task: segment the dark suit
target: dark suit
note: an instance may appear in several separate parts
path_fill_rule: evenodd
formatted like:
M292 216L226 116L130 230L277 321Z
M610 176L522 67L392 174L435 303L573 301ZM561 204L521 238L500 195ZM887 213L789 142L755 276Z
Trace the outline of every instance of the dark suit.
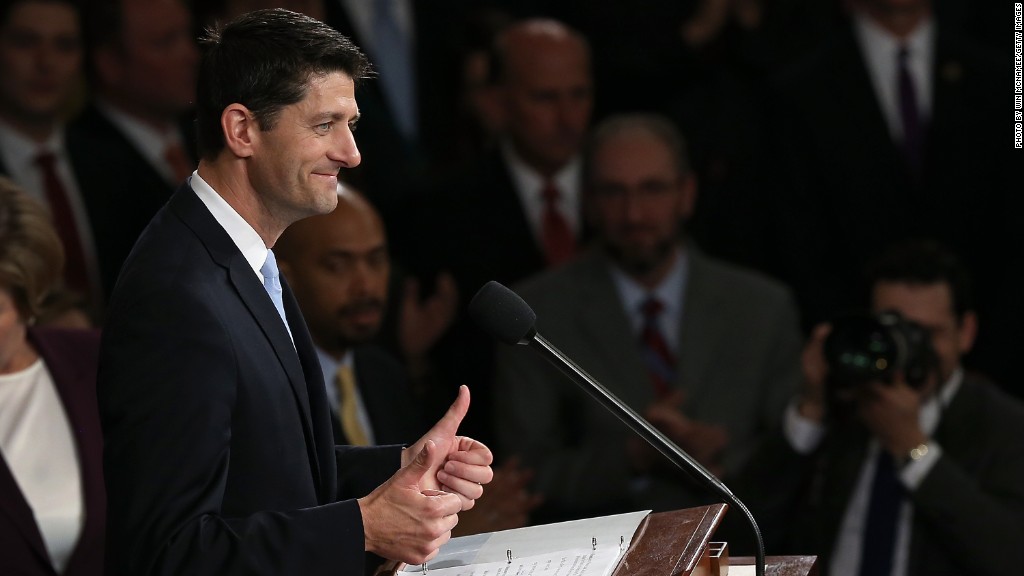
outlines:
M39 354L53 379L71 428L80 468L85 520L75 548L63 573L67 576L102 576L106 503L102 471L102 438L96 406L95 391L99 336L97 332L48 329L31 329L28 334L29 341ZM4 573L20 576L57 576L33 515L5 461L0 456L0 551Z
M721 458L727 474L736 473L780 419L786 402L798 387L800 338L797 327L796 308L788 291L775 281L703 255L691 246L679 331L677 376L672 386L686 394L683 410L688 417L725 427L730 441ZM526 463L537 468L537 485L553 515L575 517L645 508L664 511L709 502L713 496L673 473L653 475L643 490L635 490L635 474L627 457L627 444L633 433L548 363L527 349L502 345L498 347L494 414L503 450L521 454ZM638 339L613 281L609 261L602 251L591 251L567 265L516 285L516 290L537 313L537 330L632 408L642 413L655 399Z
M72 164L90 219L97 249L105 295L109 296L123 264L139 235L159 209L166 203L175 188L141 153L114 123L94 105L89 105L67 127L67 145ZM195 137L182 125L182 141L192 160L196 162Z
M359 346L353 352L353 362L357 387L370 421L376 445L401 444L412 444L429 429L421 412L417 410L410 383L403 366L386 352L374 346ZM336 409L332 411L332 422L336 444L347 444Z
M284 304L295 345L253 269L189 186L180 188L144 232L124 268L110 305L101 350L98 389L105 444L105 469L109 499L108 531L110 563L115 574L314 574L360 573L366 564L360 509L353 498L367 494L399 467L399 447L361 449L334 445L323 379L313 345L290 289L284 284Z
M918 488L909 495L914 508L908 562L908 576L989 575L1011 574L1020 570L1015 553L993 553L1019 550L1024 538L1024 405L1002 393L988 381L968 376L942 415L933 437L944 452ZM756 486L736 487L739 497L765 490L774 491L778 507L770 516L784 521L782 526L763 526L776 539L775 546L790 553L819 554L819 564L827 569L839 528L862 467L870 438L864 426L854 422L830 430L813 455L802 456L793 451L784 438L778 437L751 467L758 470Z

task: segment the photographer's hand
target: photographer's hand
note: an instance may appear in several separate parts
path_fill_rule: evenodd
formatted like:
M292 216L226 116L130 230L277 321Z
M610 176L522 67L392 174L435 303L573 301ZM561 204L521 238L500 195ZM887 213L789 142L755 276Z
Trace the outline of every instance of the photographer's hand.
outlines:
M801 360L803 375L803 384L798 401L798 410L801 417L817 422L823 422L826 413L825 384L828 372L828 365L823 352L824 342L831 330L831 324L825 323L816 326L804 347Z
M919 412L923 397L923 393L906 384L902 376L898 375L891 384L872 382L863 388L858 399L858 412L863 422L877 439L883 448L898 459L904 459L913 448L927 442L928 438L921 428L919 421Z

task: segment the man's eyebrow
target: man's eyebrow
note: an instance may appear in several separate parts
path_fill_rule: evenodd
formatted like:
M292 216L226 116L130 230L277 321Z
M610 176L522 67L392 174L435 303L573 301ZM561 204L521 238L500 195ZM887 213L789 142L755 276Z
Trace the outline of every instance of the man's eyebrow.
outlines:
M337 112L321 112L312 116L312 123L319 123L329 121L343 121L345 117L344 114ZM358 121L361 116L361 114L357 112L353 117L348 120L348 123L354 123Z

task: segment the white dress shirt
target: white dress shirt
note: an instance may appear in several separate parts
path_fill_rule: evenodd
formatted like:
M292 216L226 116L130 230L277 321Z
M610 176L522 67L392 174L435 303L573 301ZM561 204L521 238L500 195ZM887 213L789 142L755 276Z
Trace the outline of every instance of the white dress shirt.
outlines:
M11 180L17 184L29 195L45 206L49 206L44 186L43 177L35 161L38 155L43 152L53 153L55 160L55 169L66 194L79 236L79 241L87 261L86 268L93 294L101 294L101 282L93 233L84 201L73 171L65 144L63 127L56 129L44 143L40 144L24 136L5 123L0 122L0 156Z
M39 359L25 370L11 374L0 375L0 451L32 512L56 572L62 574L80 536L85 516L79 461L69 422L52 378L43 361Z
M517 155L510 144L503 143L502 152L521 206L537 245L543 247L543 216L545 209L545 200L542 193L546 179L531 168ZM568 224L574 236L579 238L581 227L581 160L577 156L551 178L553 184L559 189L558 208Z
M894 141L903 141L903 130L900 116L897 55L902 45L908 49L908 70L914 85L918 112L922 120L929 118L932 106L932 88L933 84L935 25L931 17L924 21L904 40L897 38L863 14L854 13L854 30L880 107Z
M640 336L646 321L642 308L644 301L650 296L656 297L664 307L657 320L658 327L670 350L678 357L679 333L684 307L684 292L688 276L688 258L684 249L677 248L676 258L666 277L652 290L639 284L625 272L616 266L611 267L612 278L635 335Z

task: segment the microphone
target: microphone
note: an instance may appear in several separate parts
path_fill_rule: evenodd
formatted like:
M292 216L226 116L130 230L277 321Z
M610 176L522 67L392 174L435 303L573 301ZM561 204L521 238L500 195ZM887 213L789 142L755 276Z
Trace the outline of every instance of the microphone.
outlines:
M719 479L570 359L540 335L535 328L536 314L520 296L496 281L490 281L479 290L469 304L469 314L483 330L501 342L511 345L527 345L551 363L674 464L745 515L753 530L757 543L756 570L757 576L764 576L765 568L764 544L760 530L751 512Z

